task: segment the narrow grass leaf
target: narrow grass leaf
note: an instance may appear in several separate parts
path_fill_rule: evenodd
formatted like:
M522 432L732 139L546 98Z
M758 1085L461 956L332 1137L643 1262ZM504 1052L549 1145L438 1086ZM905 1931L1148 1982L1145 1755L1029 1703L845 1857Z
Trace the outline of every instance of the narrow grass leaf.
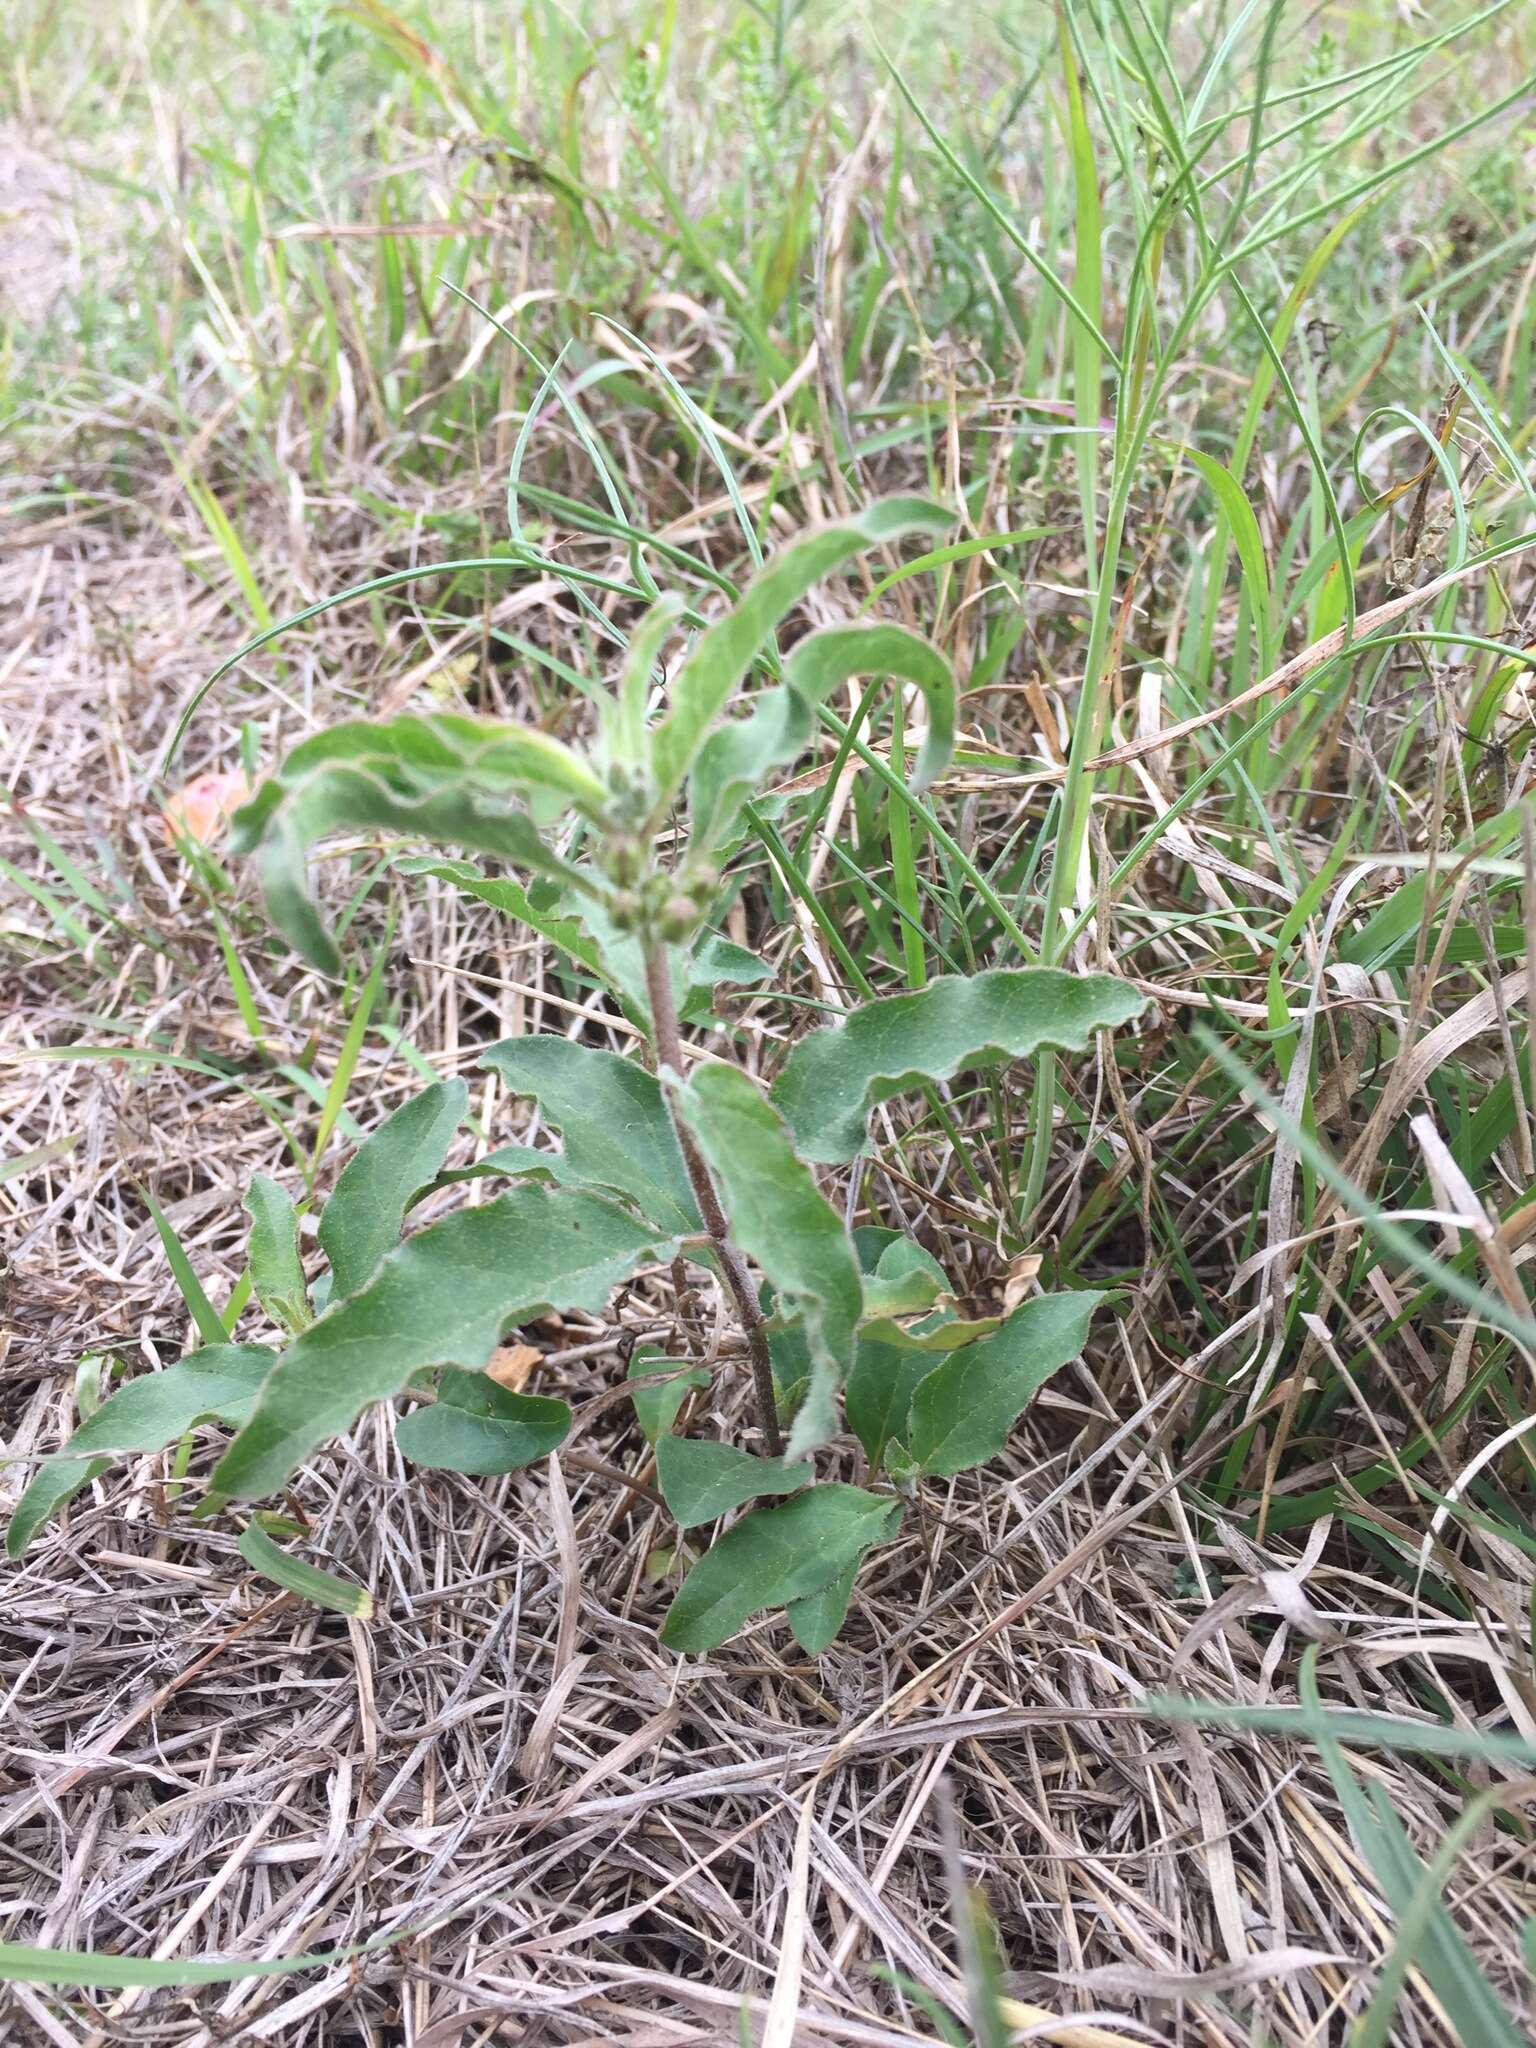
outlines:
M372 1618L373 1596L364 1588L350 1583L283 1550L259 1524L253 1521L243 1530L238 1547L241 1556L254 1571L313 1606L361 1620Z
M212 1345L224 1345L228 1335L224 1322L209 1300L181 1243L178 1235L152 1194L145 1188L142 1195L164 1249L179 1291L204 1343Z

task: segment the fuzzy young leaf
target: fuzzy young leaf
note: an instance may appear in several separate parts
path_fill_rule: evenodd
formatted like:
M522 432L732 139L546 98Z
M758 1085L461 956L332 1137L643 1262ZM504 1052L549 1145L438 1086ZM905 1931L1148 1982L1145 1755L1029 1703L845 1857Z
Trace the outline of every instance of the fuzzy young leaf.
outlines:
M803 638L785 660L785 685L810 703L821 703L852 677L886 675L914 684L925 698L928 712L928 730L910 783L916 793L925 790L947 766L954 752L956 692L950 664L934 645L890 621L824 628ZM898 773L905 764L895 763Z
M679 1438L666 1434L656 1442L657 1476L666 1505L683 1529L709 1522L760 1495L793 1493L813 1480L813 1469L808 1461L788 1468L777 1461L757 1457L728 1444L704 1439Z
M920 992L865 1003L843 1023L809 1033L794 1046L773 1089L771 1098L790 1124L802 1155L820 1163L853 1159L866 1142L866 1118L870 1106L929 1080L946 1080L969 1067L1032 1055L1044 1046L1082 1051L1097 1030L1129 1021L1145 1007L1145 999L1124 981L1108 975L1082 975L1050 968L1024 968L937 979Z
M546 734L458 716L346 722L302 743L232 820L231 843L234 852L255 852L272 920L304 957L329 975L340 972L340 956L308 892L306 849L323 836L356 829L383 829L435 844L499 856L527 869L569 876L574 872L544 844L531 815L511 806L515 797L600 815L607 793L579 757Z
M747 1076L732 1067L701 1067L678 1095L678 1106L720 1187L734 1237L766 1277L788 1310L802 1317L812 1370L807 1394L793 1424L786 1456L794 1460L826 1441L836 1427L835 1393L849 1366L862 1305L861 1278L847 1229L793 1149L783 1120Z
M754 1511L738 1522L695 1564L673 1602L659 1636L665 1646L684 1652L703 1652L719 1647L760 1609L801 1601L821 1592L870 1546L890 1540L900 1527L900 1503L844 1484L811 1486L781 1507Z
M507 1326L547 1309L601 1310L613 1288L640 1265L669 1259L676 1247L627 1212L586 1192L524 1184L480 1208L456 1212L413 1236L386 1257L366 1289L335 1305L285 1352L266 1380L253 1412L214 1473L215 1490L243 1499L272 1491L324 1439L348 1427L367 1404L401 1393L417 1371L439 1364L483 1369Z
M511 878L487 876L470 861L407 855L394 861L396 871L412 875L425 874L444 881L530 929L559 949L582 971L611 988L631 1022L640 1022L644 1011L634 1003L630 976L622 981L611 972L602 949L582 918L563 908L542 908L523 884ZM643 986L643 970L638 977Z
M807 1654L818 1655L830 1646L840 1632L845 1619L862 1559L861 1552L818 1592L787 1603L786 1614L795 1639Z
M260 1172L252 1177L245 1204L252 1223L248 1252L253 1291L269 1316L286 1332L294 1335L312 1320L298 1248L298 1215L290 1198L276 1182Z
M374 1275L384 1257L396 1247L411 1201L436 1178L467 1108L467 1088L461 1079L433 1084L401 1105L364 1141L344 1167L320 1220L319 1240L333 1271L332 1298L334 1302L360 1291Z
M931 1255L911 1239L898 1235L881 1253L872 1271L866 1266L864 1273L864 1314L866 1319L922 1314L948 1293L949 1282Z
M632 1389L631 1397L642 1432L652 1446L669 1433L690 1390L710 1385L710 1373L701 1367L680 1368L653 1345L638 1345L632 1355L627 1376L630 1380L642 1380L650 1376L670 1372L671 1376L665 1384L652 1386L637 1385Z
M953 1352L918 1384L911 1397L908 1429L902 1433L906 1449L925 1475L943 1478L987 1462L1003 1450L1012 1426L1045 1381L1082 1352L1095 1306L1105 1297L1099 1293L1084 1291L1039 1296L1016 1309L994 1335Z
M784 686L758 691L747 713L710 731L699 750L690 774L690 816L694 846L702 851L727 846L735 837L744 804L760 793L773 770L796 760L805 751L814 729L814 719L806 700Z
M657 1079L636 1061L549 1034L503 1040L483 1055L480 1064L495 1069L514 1095L534 1097L550 1124L562 1133L564 1148L561 1176L565 1181L621 1191L658 1227L680 1234L699 1233L703 1228L678 1142Z
M776 625L813 586L858 553L911 533L939 534L953 528L953 514L923 499L894 497L874 503L849 519L813 530L780 550L752 580L734 607L700 636L681 668L671 691L669 715L652 731L651 761L658 798L664 803L678 791L705 738Z
M140 1375L121 1386L74 1432L61 1452L47 1459L20 1498L8 1527L7 1550L18 1556L42 1524L116 1457L160 1451L204 1420L236 1424L246 1418L275 1355L264 1346L206 1345L163 1371Z
M284 1551L255 1521L244 1529L238 1545L240 1555L253 1570L312 1605L362 1620L372 1617L373 1597L365 1588L346 1581Z
M396 1443L402 1454L419 1466L474 1475L496 1475L519 1469L556 1450L570 1431L572 1410L561 1400L517 1394L484 1374L448 1369L441 1374L437 1401L402 1418L396 1428Z

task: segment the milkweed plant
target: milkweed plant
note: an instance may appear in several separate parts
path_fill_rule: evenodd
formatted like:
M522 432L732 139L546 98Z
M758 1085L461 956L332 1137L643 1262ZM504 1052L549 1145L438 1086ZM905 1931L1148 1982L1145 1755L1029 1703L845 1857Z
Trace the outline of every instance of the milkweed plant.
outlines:
M234 1431L211 1474L206 1510L263 1500L372 1403L408 1397L397 1446L417 1467L476 1475L506 1474L557 1451L574 1427L566 1402L510 1389L486 1370L509 1333L545 1312L603 1313L615 1291L641 1272L687 1260L725 1290L736 1332L710 1369L751 1375L743 1443L678 1432L691 1389L709 1384L703 1363L637 1347L630 1391L664 1502L683 1533L730 1521L712 1542L679 1537L692 1562L666 1613L660 1640L682 1653L712 1650L762 1610L782 1607L802 1648L819 1652L839 1634L861 1564L899 1531L904 1496L995 1457L1038 1388L1082 1351L1099 1293L1040 1293L1000 1317L965 1320L934 1257L898 1230L847 1226L819 1172L857 1159L873 1104L989 1063L1087 1044L1143 1007L1125 980L1044 967L981 971L874 1001L798 1038L767 1089L726 1056L690 1062L680 1021L712 981L753 979L763 966L709 928L725 862L750 833L759 792L808 748L822 702L850 679L888 678L922 696L927 722L911 785L926 788L953 755L957 693L947 660L932 644L892 622L838 625L805 635L734 716L732 699L778 624L813 585L863 550L948 530L950 515L921 499L893 498L800 536L770 559L727 612L697 634L665 691L655 685L662 651L685 626L680 601L661 598L635 628L616 688L593 685L595 736L586 752L530 727L449 713L342 722L298 744L233 820L233 850L253 855L273 923L308 963L334 977L342 959L308 884L309 849L331 834L387 834L437 851L396 865L441 876L535 925L606 981L645 1038L632 1058L549 1034L505 1039L483 1056L513 1097L531 1099L561 1147L508 1145L469 1169L503 1190L410 1230L411 1211L455 1178L445 1165L468 1108L463 1080L437 1081L404 1103L354 1151L317 1220L324 1272L305 1275L294 1201L260 1174L248 1193L250 1284L281 1344L230 1342L216 1319L179 1364L130 1379L97 1406L25 1488L8 1530L13 1555L112 1459L163 1450L206 1421ZM863 1447L864 1485L818 1478L816 1457L845 1424ZM281 1579L280 1550L254 1520L244 1552ZM326 1575L291 1560L294 1585L322 1598ZM465 855L502 863L525 881L488 873Z

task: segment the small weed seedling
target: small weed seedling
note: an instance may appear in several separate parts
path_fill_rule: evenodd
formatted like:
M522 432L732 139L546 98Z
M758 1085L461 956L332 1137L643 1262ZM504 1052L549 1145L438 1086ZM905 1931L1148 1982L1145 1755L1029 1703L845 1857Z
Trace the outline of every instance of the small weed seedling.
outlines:
M291 1200L263 1175L249 1189L251 1283L284 1348L228 1342L216 1316L199 1317L203 1348L108 1395L29 1484L9 1528L13 1553L111 1458L169 1447L202 1420L235 1428L210 1482L214 1505L266 1496L371 1402L412 1396L397 1442L418 1466L471 1474L507 1473L558 1449L573 1426L566 1404L509 1390L484 1371L508 1331L544 1311L599 1311L634 1273L684 1258L711 1272L730 1297L753 1381L759 1449L674 1433L697 1368L636 1353L633 1398L669 1510L688 1531L766 1497L697 1558L672 1602L661 1639L681 1652L713 1649L762 1609L783 1606L803 1648L817 1652L838 1635L862 1558L898 1531L902 1493L991 1459L1042 1382L1081 1352L1098 1295L1079 1290L1035 1297L1000 1319L962 1321L934 1259L897 1231L849 1228L819 1187L816 1169L856 1159L872 1104L988 1062L1085 1045L1143 1007L1125 981L1043 967L981 972L867 1004L797 1040L768 1092L730 1062L687 1063L680 1024L700 986L761 968L708 928L724 861L751 830L756 792L809 744L819 704L850 678L890 677L922 694L928 722L913 781L928 785L953 751L956 690L936 648L889 622L827 628L801 639L740 716L727 716L732 697L777 624L814 583L865 548L949 527L949 515L922 500L890 499L788 544L692 646L659 706L652 680L683 608L664 598L637 626L616 692L593 687L598 727L588 756L537 730L448 714L343 723L299 744L235 819L235 850L254 852L273 920L306 960L334 975L340 957L307 886L307 853L324 835L377 831L510 864L528 886L439 855L401 863L446 877L538 929L605 981L650 1041L649 1063L545 1035L505 1040L484 1057L514 1096L534 1099L563 1149L508 1146L470 1169L509 1182L505 1191L400 1238L411 1207L438 1186L468 1099L462 1080L435 1083L400 1107L350 1158L318 1222L328 1273L307 1283ZM813 1456L839 1429L839 1397L873 1483L817 1483ZM281 1554L255 1523L250 1560L282 1580ZM337 1584L306 1566L298 1591Z

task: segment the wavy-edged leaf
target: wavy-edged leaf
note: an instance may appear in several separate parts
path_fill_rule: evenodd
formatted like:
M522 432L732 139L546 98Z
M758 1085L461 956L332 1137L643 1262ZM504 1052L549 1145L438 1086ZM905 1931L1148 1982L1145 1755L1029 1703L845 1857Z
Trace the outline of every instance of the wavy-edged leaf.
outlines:
M602 785L577 755L549 736L526 728L440 715L382 722L350 721L322 732L293 750L277 775L267 780L232 820L231 845L234 852L255 852L272 920L305 958L331 976L339 972L341 959L309 893L305 859L310 845L331 833L380 828L434 844L498 856L526 869L572 877L576 872L545 845L530 813L514 806L517 799L599 815L607 796Z
M467 1087L461 1079L436 1082L402 1104L363 1143L345 1165L319 1222L319 1243L331 1265L333 1302L360 1291L374 1275L384 1257L397 1246L406 1214L414 1198L436 1178L467 1109Z
M915 1241L898 1234L881 1251L872 1270L865 1265L863 1314L866 1319L923 1314L948 1294L950 1284L935 1260Z
M954 1352L917 1384L911 1395L908 1428L901 1433L906 1451L927 1476L946 1477L983 1463L1002 1452L1013 1424L1045 1381L1082 1352L1095 1306L1105 1298L1101 1293L1085 1291L1044 1295L1023 1303L995 1334Z
M631 991L610 972L601 948L582 918L566 909L543 907L523 884L509 877L487 876L470 861L428 856L404 856L393 862L397 872L413 875L426 874L446 882L547 939L584 972L613 990L634 1022L644 1014L631 1001Z
M640 1265L670 1259L676 1245L616 1205L583 1191L523 1184L480 1208L459 1211L424 1229L387 1255L367 1288L334 1306L284 1353L262 1386L256 1406L214 1473L215 1490L243 1499L272 1491L321 1441L347 1427L367 1405L402 1392L416 1372L438 1364L483 1369L507 1326L546 1310L602 1310L613 1288Z
M678 1106L720 1188L733 1236L769 1281L783 1305L802 1319L812 1368L809 1387L793 1423L786 1455L792 1461L825 1442L836 1427L836 1392L852 1360L854 1338L862 1308L862 1281L847 1229L792 1146L785 1121L746 1075L731 1067L711 1066L698 1069L677 1097Z
M252 1177L244 1206L251 1219L248 1254L253 1292L271 1319L289 1334L296 1334L312 1320L298 1245L298 1214L290 1197L273 1179L259 1172Z
M312 1605L362 1620L372 1617L373 1599L368 1589L342 1579L283 1550L257 1522L251 1522L242 1533L238 1546L241 1557L257 1573Z
M161 1451L202 1421L214 1420L236 1425L248 1414L275 1355L266 1346L209 1344L160 1372L142 1374L121 1386L77 1428L61 1451L47 1459L23 1493L12 1516L7 1535L7 1552L18 1556L46 1520L117 1457Z
M653 1386L637 1385L631 1389L631 1397L642 1432L652 1446L669 1433L690 1390L710 1385L709 1372L701 1367L681 1367L653 1345L638 1345L631 1358L627 1374L629 1380L643 1380L651 1376L666 1373L672 1375L665 1383Z
M811 1487L778 1508L756 1510L735 1524L692 1568L670 1607L659 1636L663 1644L678 1651L703 1652L720 1646L760 1609L801 1601L821 1592L870 1546L890 1540L900 1527L900 1502L850 1486L830 1484Z
M734 607L700 636L682 666L671 689L669 713L651 734L651 763L657 793L663 803L678 791L703 741L775 626L815 584L862 551L913 533L937 534L952 529L955 517L944 508L916 497L894 497L877 501L850 518L812 530L780 550L749 583Z
M680 1234L695 1234L703 1228L683 1158L658 1080L636 1061L549 1034L503 1040L483 1054L480 1064L496 1071L513 1094L535 1098L546 1120L563 1135L563 1180L622 1191L655 1225Z
M1144 1009L1146 1000L1123 980L1103 974L1082 975L1051 968L1023 968L936 979L924 991L867 1002L842 1023L806 1034L793 1048L773 1088L772 1100L788 1121L802 1155L817 1162L843 1162L856 1156L866 1142L866 1118L870 1106L930 1080L948 1080L961 1071L1005 1059L1028 1057L1044 1047L1083 1051L1096 1031L1128 1022Z
M809 1461L788 1468L778 1461L758 1457L730 1445L706 1439L680 1438L664 1433L656 1443L657 1476L665 1503L680 1527L688 1528L712 1521L749 1500L763 1495L792 1493L811 1483L814 1473Z
M828 1648L842 1630L863 1555L861 1551L839 1573L817 1592L786 1603L787 1619L797 1642L807 1654L818 1655Z
M520 1469L557 1449L569 1433L573 1413L564 1401L512 1392L485 1374L447 1368L440 1377L437 1401L402 1418L396 1426L396 1445L415 1465L471 1475L496 1475Z
M842 684L855 677L887 675L915 685L924 698L928 713L927 732L910 783L915 792L924 791L948 765L954 751L956 694L953 675L946 657L930 642L891 621L866 622L822 628L799 641L784 664L784 682L796 694L815 704L824 701ZM892 763L900 773L905 763Z

